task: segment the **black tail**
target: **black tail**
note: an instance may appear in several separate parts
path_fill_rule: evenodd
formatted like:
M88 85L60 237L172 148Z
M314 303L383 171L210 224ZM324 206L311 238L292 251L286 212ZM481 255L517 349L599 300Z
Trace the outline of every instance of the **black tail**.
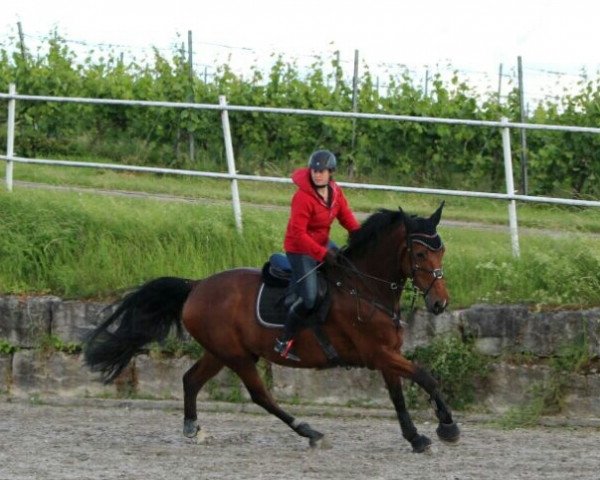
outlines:
M181 310L192 288L192 281L173 277L163 277L151 281L129 294L119 303L117 308L84 342L84 361L92 370L101 372L105 383L112 382L127 365L133 356L141 351L143 346L150 342L164 340L174 324L181 334ZM119 326L111 329L114 324Z

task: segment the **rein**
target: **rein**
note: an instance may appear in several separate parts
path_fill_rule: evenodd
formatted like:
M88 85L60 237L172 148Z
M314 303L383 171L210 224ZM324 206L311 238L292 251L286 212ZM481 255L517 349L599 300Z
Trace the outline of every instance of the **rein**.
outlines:
M362 278L376 281L387 285L392 294L392 309L378 301L360 294L356 287L344 288L342 281L338 280L333 282L335 286L356 298L357 321L363 321L360 314L360 299L369 302L373 308L371 318L375 309L379 310L390 316L397 329L403 324L400 317L400 299L406 285L407 280L411 280L412 286L412 297L410 309L410 314L414 313L417 293L420 289L415 285L413 280L416 273L419 271L430 273L433 277L432 281L426 289L420 291L425 298L437 280L443 278L443 268L432 269L428 269L419 265L416 257L413 252L413 242L420 243L433 251L438 250L441 246L434 248L431 244L432 239L439 239L438 235L413 234L409 234L406 248L410 256L411 266L411 272L410 277L402 277L399 282L390 281L383 278L371 275L363 272L356 267L347 257L343 256L338 257L347 264L345 266L338 262L338 267L347 272L350 272ZM404 249L400 249L398 253L398 266L401 273L401 263L402 253Z
M360 313L360 301L363 300L371 304L373 308L369 317L370 319L374 313L375 309L379 310L390 316L397 329L402 323L400 318L399 303L406 280L404 278L399 282L394 282L362 272L347 257L342 256L338 257L347 265L338 264L338 267L359 277L365 279L373 280L387 285L392 294L392 309L382 303L374 299L361 294L356 287L345 287L341 280L332 281L336 287L352 296L356 298L356 317L359 322L364 321Z
M352 268L339 265L342 269L349 270L358 275L383 282L388 283L393 296L392 301L392 308L389 307L374 299L361 294L357 288L354 287L346 288L341 280L334 281L334 284L337 288L356 298L356 317L357 321L362 322L366 320L361 317L360 310L360 300L367 301L373 308L369 316L369 320L374 313L374 310L377 309L383 312L390 317L397 328L401 325L400 312L396 305L398 305L404 287L398 287L398 284L394 282L389 282L383 279L365 274L358 270L352 263Z

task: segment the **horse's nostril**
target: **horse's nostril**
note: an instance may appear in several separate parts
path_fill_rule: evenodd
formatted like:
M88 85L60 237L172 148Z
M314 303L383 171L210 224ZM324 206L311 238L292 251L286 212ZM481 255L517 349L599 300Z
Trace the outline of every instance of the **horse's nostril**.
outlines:
M426 304L429 311L434 314L437 315L441 313L445 310L448 305L448 300L441 298L433 299L435 298L426 297Z

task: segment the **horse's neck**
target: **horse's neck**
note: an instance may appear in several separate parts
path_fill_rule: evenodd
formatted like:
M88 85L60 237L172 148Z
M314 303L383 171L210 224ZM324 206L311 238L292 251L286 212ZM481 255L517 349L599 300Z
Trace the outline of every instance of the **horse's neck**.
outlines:
M399 235L394 235L383 240L378 244L377 248L364 257L355 260L355 265L359 271L367 275L382 281L376 281L368 282L372 289L384 292L388 292L390 288L390 284L402 282L400 266L401 265L400 250L403 240Z
M391 282L394 281L393 276L393 272L391 266L392 260L388 258L384 260L380 260L362 259L355 262L355 265L359 271L367 275Z

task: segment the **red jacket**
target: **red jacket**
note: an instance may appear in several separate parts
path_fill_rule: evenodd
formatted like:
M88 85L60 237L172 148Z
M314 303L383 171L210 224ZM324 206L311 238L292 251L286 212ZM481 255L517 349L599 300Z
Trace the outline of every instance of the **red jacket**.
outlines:
M292 199L291 206L291 213L285 236L284 251L292 253L307 254L319 261L323 260L327 251L327 247L331 225L336 217L344 228L350 232L359 228L360 226L350 208L341 188L331 179L329 183L332 196L330 206L318 195L310 180L310 168L302 168L295 171L291 178L298 188Z

